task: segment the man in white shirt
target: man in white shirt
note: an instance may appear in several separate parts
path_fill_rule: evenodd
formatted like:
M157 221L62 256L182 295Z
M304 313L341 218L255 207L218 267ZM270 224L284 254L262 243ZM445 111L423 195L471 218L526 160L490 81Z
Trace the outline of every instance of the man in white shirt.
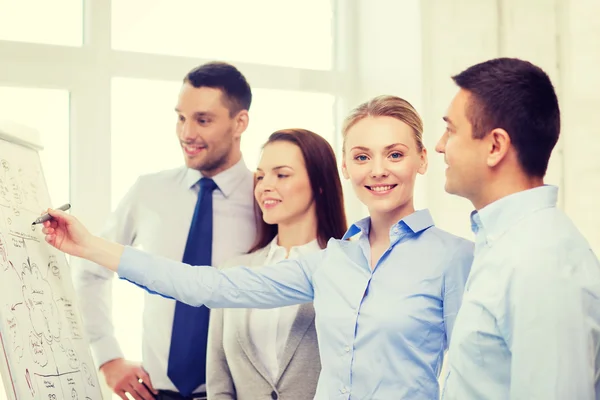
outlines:
M184 260L188 251L205 251L201 247L209 247L208 253L213 265L221 264L230 257L247 252L254 241L256 232L253 198L253 174L245 167L240 148L240 139L248 124L248 112L252 97L251 90L244 76L234 67L225 63L211 62L198 67L189 72L184 79L175 110L177 114L177 136L183 151L185 166L140 177L126 195L107 223L103 236L125 245L137 246L155 254L197 265L202 264ZM179 315L179 321L189 326L178 327L178 335L200 331L190 338L195 345L182 347L180 337L176 337L174 348L171 340L175 333L176 314L183 305L171 299L146 293L143 314L142 365L126 360L115 336L112 318L112 286L113 274L95 264L86 262L83 268L76 268L75 284L83 314L84 323L95 359L110 388L124 400L128 392L135 400L164 399L201 399L205 397L205 340L207 326L197 327L199 318ZM213 186L207 192L212 212L208 217L209 229L212 223L212 237L208 236L212 246L202 246L201 234L194 235L193 244L189 242L200 205L200 178ZM197 358L190 363L173 367L173 363L187 358ZM198 356L173 354L187 349L191 352L201 350ZM176 376L175 369L190 376Z

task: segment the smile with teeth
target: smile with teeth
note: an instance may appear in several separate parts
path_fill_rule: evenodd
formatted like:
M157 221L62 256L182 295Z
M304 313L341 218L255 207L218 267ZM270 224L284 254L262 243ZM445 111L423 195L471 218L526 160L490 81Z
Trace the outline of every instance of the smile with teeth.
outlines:
M270 208L275 206L281 202L280 200L272 199L268 199L263 201L263 206L267 208Z
M191 154L196 154L198 153L206 147L199 145L187 144L183 144L183 147L186 153Z
M392 189L398 185L394 184L392 185L383 185L365 186L367 189L371 191L380 193L392 190Z

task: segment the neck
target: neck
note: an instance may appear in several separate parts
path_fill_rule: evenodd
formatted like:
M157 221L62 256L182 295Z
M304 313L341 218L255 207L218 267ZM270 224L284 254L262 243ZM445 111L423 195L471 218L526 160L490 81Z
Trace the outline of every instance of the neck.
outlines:
M313 212L299 220L292 223L282 223L278 224L278 245L285 248L288 255L291 247L300 246L309 243L317 238L317 224L316 213Z
M487 184L485 189L478 198L473 200L472 202L476 210L479 210L492 203L500 199L509 195L542 186L544 185L543 178L526 176L521 172L513 173L509 174L499 174Z
M216 168L209 170L202 170L200 171L204 177L211 178L218 174L231 168L241 160L242 155L240 150L235 150L225 159L223 163Z
M403 218L415 212L413 201L411 198L408 202L394 210L387 212L370 212L371 226L370 224L369 237L371 242L379 240L389 240L389 234L391 227Z

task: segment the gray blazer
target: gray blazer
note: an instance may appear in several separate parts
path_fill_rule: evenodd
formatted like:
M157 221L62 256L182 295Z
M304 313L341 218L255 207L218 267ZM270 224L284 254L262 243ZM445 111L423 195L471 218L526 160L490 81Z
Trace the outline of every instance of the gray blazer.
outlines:
M248 323L249 316L248 309L211 309L208 342L207 367L207 391L209 400L223 400L227 399L248 400L273 399L294 400L313 400L321 367L315 327L315 316L312 302L300 306L283 354L280 376L273 381L257 357L257 349L250 339ZM220 268L225 268L238 265L253 266L263 266L268 253L268 246L253 253L234 258Z

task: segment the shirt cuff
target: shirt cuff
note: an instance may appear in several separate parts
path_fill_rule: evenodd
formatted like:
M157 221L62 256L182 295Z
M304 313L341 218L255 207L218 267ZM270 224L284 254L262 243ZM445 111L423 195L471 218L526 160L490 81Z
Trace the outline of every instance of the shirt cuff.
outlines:
M106 336L90 344L90 346L97 368L99 368L104 364L109 361L120 358L124 358L124 355L120 348L119 344L114 336Z
M130 246L125 246L118 265L117 273L120 278L130 281L141 286L145 286L146 277L145 274L148 264L143 261L149 256L147 254Z

